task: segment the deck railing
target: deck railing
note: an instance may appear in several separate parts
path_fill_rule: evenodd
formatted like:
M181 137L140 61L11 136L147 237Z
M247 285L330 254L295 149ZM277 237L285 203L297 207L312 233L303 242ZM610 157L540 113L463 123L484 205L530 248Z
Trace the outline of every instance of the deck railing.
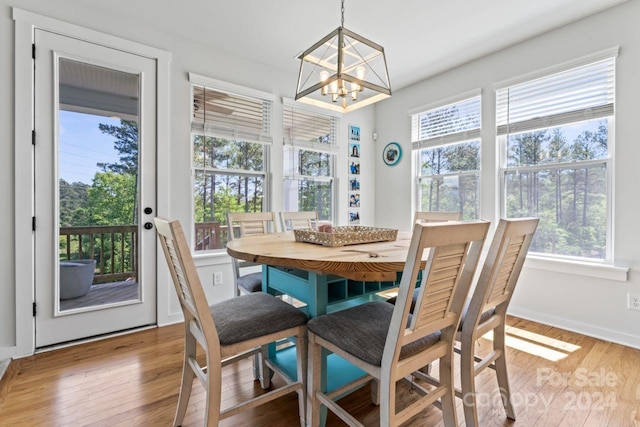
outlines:
M195 250L197 251L218 249L221 248L221 231L222 233L220 222L207 222L203 223L195 223Z
M137 236L138 228L135 224L126 226L97 226L75 227L61 227L59 235L59 261L70 261L82 259L93 259L97 260L94 284L124 280L137 277L138 258L137 247ZM228 225L222 225L218 222L195 223L195 250L199 251L220 249L225 247L228 240Z
M94 284L137 278L137 268L138 264L137 253L137 239L138 225L130 225L126 226L98 226L76 227L61 227L59 242L59 261L86 259L96 259L96 270L94 278Z
M198 251L220 249L226 247L228 240L228 225L221 225L220 222L207 222L203 223L195 223L195 250ZM234 226L234 229L239 228L239 226Z

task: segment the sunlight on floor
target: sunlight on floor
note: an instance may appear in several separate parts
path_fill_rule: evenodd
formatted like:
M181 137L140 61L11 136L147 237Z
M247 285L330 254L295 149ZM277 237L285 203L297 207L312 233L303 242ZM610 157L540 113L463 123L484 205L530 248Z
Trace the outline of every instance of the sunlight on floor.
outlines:
M506 326L506 345L517 350L521 351L555 362L565 358L575 351L580 349L581 347L573 344L514 327ZM493 339L493 332L489 332L482 337L492 341Z
M383 291L382 291L376 294L377 295L383 298L388 299L393 297L397 297L398 293L398 288L394 288Z
M567 357L572 353L582 348L577 345L557 339L552 338L526 330L507 325L506 330L506 345L512 348L555 362L563 359ZM397 296L398 288L395 288L380 292L377 295L387 299ZM489 332L482 337L493 342L493 332Z

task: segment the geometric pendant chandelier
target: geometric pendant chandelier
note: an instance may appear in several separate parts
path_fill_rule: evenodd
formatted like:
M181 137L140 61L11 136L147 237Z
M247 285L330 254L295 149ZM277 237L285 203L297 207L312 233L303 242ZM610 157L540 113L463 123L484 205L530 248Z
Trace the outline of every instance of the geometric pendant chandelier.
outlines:
M392 96L383 47L355 33L344 28L344 0L342 0L341 16L342 14L341 26L306 50L298 57L301 61L295 100L342 112L349 112Z

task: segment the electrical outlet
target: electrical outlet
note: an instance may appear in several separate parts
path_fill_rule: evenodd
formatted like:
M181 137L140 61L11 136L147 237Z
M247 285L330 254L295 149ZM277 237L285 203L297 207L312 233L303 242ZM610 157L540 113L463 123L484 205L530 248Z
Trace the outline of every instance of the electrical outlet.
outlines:
M213 284L216 285L222 285L223 277L222 272L214 272L213 280Z
M628 309L632 310L636 310L640 311L640 294L638 294L628 293Z

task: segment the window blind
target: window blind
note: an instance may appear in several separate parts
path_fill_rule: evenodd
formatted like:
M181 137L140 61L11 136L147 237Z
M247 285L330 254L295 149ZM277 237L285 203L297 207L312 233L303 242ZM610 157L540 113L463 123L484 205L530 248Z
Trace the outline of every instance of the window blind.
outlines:
M497 134L502 135L558 126L574 122L610 116L614 114L614 94L615 58L609 58L586 65L574 68L520 84L501 89L496 92Z
M442 106L426 111L412 115L412 149L419 149L480 138L481 116L481 96L471 98Z
M268 144L272 143L271 127L272 101L248 97L215 90L199 85L192 85L193 101L192 132L234 140L240 140Z
M283 128L284 144L294 146L308 150L334 154L338 154L337 135L338 119L333 116L327 115L285 105L283 108Z

